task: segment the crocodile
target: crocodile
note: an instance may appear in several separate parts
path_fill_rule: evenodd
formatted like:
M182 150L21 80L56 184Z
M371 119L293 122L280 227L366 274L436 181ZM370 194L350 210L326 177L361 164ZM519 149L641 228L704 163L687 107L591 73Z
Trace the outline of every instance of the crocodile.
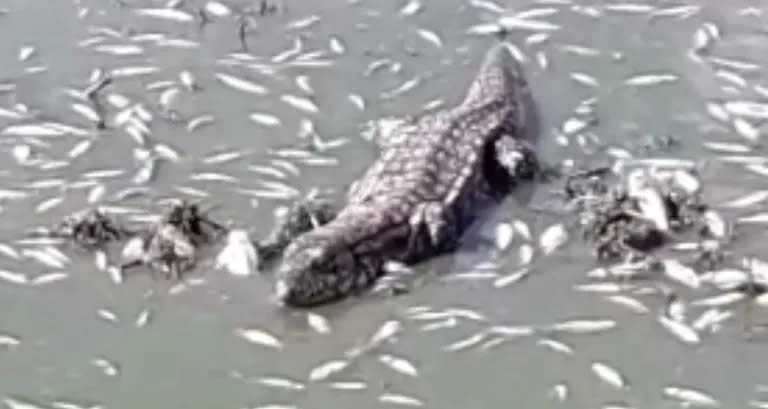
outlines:
M391 130L377 139L379 156L357 182L353 183L337 212L325 215L318 223L305 223L282 252L275 273L274 299L281 305L297 307L310 307L339 300L364 291L385 273L385 265L389 260L413 264L457 249L461 236L480 214L479 209L498 203L522 181L531 180L538 173L539 165L535 152L535 108L532 95L521 66L515 59L508 43L501 42L489 49L461 104L452 107L440 108L400 120ZM304 212L311 212L311 207L301 206Z

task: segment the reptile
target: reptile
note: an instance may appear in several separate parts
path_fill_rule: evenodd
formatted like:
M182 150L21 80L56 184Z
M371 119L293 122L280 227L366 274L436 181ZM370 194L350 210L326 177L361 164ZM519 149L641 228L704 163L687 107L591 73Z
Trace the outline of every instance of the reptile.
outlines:
M314 213L312 201L294 208L293 222L294 236L287 241L282 237L283 245L268 244L279 254L274 292L275 299L284 306L308 307L339 300L367 289L383 274L388 260L413 264L457 249L461 236L476 219L484 206L497 204L521 182L531 180L538 172L539 166L534 147L535 108L532 95L521 66L515 59L508 44L501 42L488 50L462 101L453 107L440 108L400 120L391 130L376 139L380 154L358 181L353 183L337 211L330 212L325 205L317 218L305 217Z

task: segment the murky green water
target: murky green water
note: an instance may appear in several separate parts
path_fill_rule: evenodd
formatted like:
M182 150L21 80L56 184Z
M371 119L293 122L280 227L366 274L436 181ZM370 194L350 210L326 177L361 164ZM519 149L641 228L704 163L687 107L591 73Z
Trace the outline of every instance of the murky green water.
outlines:
M605 301L605 296L574 291L594 262L584 246L576 241L554 255L536 257L530 278L506 288L494 289L491 280L448 280L466 258L491 260L491 251L461 255L416 267L429 278L404 297L369 296L318 309L334 328L330 334L317 334L307 325L304 311L281 310L270 303L271 276L234 277L203 264L190 278L203 280L178 294L168 294L171 284L139 273L118 286L94 266L92 255L70 247L62 249L73 259L67 280L36 287L0 282L0 333L20 338L20 345L0 350L0 395L49 407L58 400L112 408L232 408L277 405L306 408L396 407L376 400L385 391L417 397L429 408L596 408L611 404L643 408L677 407L681 404L663 397L662 389L670 384L697 388L715 397L723 408L747 407L749 400L768 400L759 385L768 382L763 342L745 337L741 313L695 347L681 344L655 320L664 300L658 295L637 295L652 311L639 315ZM283 69L273 76L223 64L228 53L240 52L235 17L216 18L200 32L198 25L137 16L130 8L164 6L160 1L74 1L12 0L0 5L9 11L0 18L0 78L17 85L16 91L0 94L0 108L22 103L50 119L89 129L89 123L72 111L64 87L85 88L91 71L139 64L160 67L156 74L117 80L110 89L154 110L159 92L146 90L147 83L176 79L181 70L191 70L203 88L198 92L182 91L173 107L186 119L205 114L215 116L214 123L188 133L184 125L154 118L148 140L180 150L179 162L162 161L150 187L155 197L178 196L177 186L193 187L211 193L205 201L221 204L216 217L266 234L280 200L254 199L236 189L258 189L261 177L246 167L269 164L269 150L297 144L301 119L311 119L322 139L348 138L350 143L323 154L338 159L338 166L300 167L301 174L283 181L303 191L315 185L343 190L375 156L373 145L359 136L366 122L380 117L413 114L435 98L451 104L460 98L480 58L493 39L465 34L469 26L490 20L493 15L458 0L428 0L415 16L400 16L401 2L352 1L288 2L282 13L256 18L248 33L249 52L266 62L301 38L305 52L328 49L330 36L337 36L346 46L345 53L322 56L331 67ZM596 97L599 124L589 130L607 144L628 147L654 136L672 136L679 144L657 155L707 161L701 172L707 199L716 202L765 187L764 177L720 161L700 144L706 140L744 142L732 129L707 116L707 101L764 100L752 87L766 85L765 7L760 1L655 1L644 3L660 9L689 5L702 8L694 15L650 18L648 14L603 9L608 2L507 2L503 6L517 11L535 7L553 7L562 11L541 19L561 26L542 44L526 46L528 31L513 32L510 38L528 56L527 71L541 114L541 154L550 161L588 158L574 137L567 148L555 143L555 131L583 99ZM134 142L123 130L111 129L94 135L92 149L64 167L47 171L14 163L12 146L29 143L42 156L61 159L82 138L70 135L46 138L2 137L1 188L23 189L30 197L2 203L0 242L13 243L29 226L53 222L86 204L88 189L25 189L24 184L45 179L82 180L84 171L126 168L127 174L104 180L108 197L131 184ZM570 357L536 344L541 336L520 337L490 349L445 350L446 346L495 325L542 325L577 317L615 319L616 329L596 335L556 335L575 350ZM287 391L256 384L258 377L288 377L305 383L310 369L364 343L389 318L404 322L397 340L362 358L331 380L366 382L364 391L333 390L327 382L308 383L303 391ZM158 47L145 42L142 56L103 55L77 43L98 34L95 27L109 27L124 37L106 38L102 44L131 44L128 35L151 32L200 42L195 48ZM723 35L711 47L711 55L752 62L760 68L746 72L694 61L689 55L694 33L706 22L715 22ZM414 306L470 309L486 317L484 322L460 319L455 327L424 332L405 312ZM532 213L512 197L486 224L489 232L496 221L520 217L538 234L558 218ZM320 113L303 113L280 100L282 94L304 95L293 80L308 75ZM744 227L737 230L734 248L746 255L763 255L764 228ZM241 327L266 329L284 342L282 350L249 344L233 333ZM267 95L248 94L224 86L214 77L219 71L245 77L270 89ZM624 374L628 385L619 391L600 382L589 367L593 361L606 362ZM420 371L416 378L395 372L378 362L381 351L410 359ZM625 79L641 73L674 74L678 81L645 87L624 86ZM33 261L3 257L0 269L35 275L52 271ZM205 165L201 159L213 151L242 150L250 154L229 164ZM190 181L194 172L218 172L239 178L235 183ZM402 64L401 70L363 75L371 62L385 58ZM379 96L418 76L421 80L413 90L390 100ZM281 126L261 126L247 119L255 111L279 116ZM63 204L40 216L32 210L41 201L64 194ZM516 270L518 240L502 258L501 274ZM101 357L118 364L118 375L108 377L93 361ZM551 398L550 389L559 382L569 385L569 396L564 403ZM286 24L315 14L320 20L305 29L286 29ZM440 48L419 36L420 27L436 32L443 42ZM592 87L573 81L571 73L586 73L600 82ZM27 61L17 61L18 48L29 44L37 50ZM717 69L739 73L747 85L728 82ZM592 48L596 55L577 55L562 48L567 45ZM362 96L368 105L362 113L348 98L349 93ZM137 329L134 322L145 309L151 313L148 325ZM117 323L99 318L99 309L115 312ZM148 198L127 200L126 205L149 208ZM204 1L181 1L180 9L191 11ZM46 66L45 73L23 73L31 66ZM549 60L544 69L536 61L539 52ZM2 116L0 127L20 122ZM759 146L750 154L765 156Z

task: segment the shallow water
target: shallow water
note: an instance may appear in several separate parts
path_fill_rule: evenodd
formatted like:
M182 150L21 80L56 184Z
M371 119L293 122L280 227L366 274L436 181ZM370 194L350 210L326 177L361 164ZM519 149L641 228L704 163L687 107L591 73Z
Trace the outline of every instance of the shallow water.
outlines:
M469 261L499 260L501 275L516 270L518 238L508 252L497 256L489 249L467 252L415 267L425 278L408 295L392 298L371 295L316 310L330 321L331 334L317 334L306 324L306 311L280 310L269 301L270 275L237 278L203 265L189 277L200 281L177 294L169 294L170 283L137 273L118 286L95 267L91 254L63 246L72 260L66 280L36 287L0 281L0 333L20 338L20 345L0 350L0 395L49 407L58 400L112 408L143 407L230 408L275 405L306 408L348 408L397 406L376 400L385 391L417 397L429 408L556 407L587 408L612 404L641 408L680 407L661 393L664 386L677 385L701 389L729 408L746 407L751 400L767 400L764 343L745 336L741 313L695 347L682 344L663 329L655 319L664 302L660 295L638 296L652 311L639 315L605 301L604 296L573 291L595 263L577 239L555 254L536 257L530 278L498 290L487 280L449 280L453 273L470 270ZM190 186L211 194L203 201L221 204L215 217L266 234L275 208L289 200L255 199L237 189L262 189L248 165L268 165L269 151L306 142L297 136L302 118L311 119L321 139L348 138L349 143L321 154L339 160L338 166L300 167L301 173L282 181L304 192L315 185L342 191L375 156L375 147L360 136L368 120L418 113L427 102L440 98L450 105L460 98L492 38L466 34L468 26L492 20L494 15L457 0L425 1L423 9L413 16L400 15L401 2L347 1L289 2L276 14L256 18L248 34L249 51L264 63L302 37L305 52L328 49L329 36L337 36L346 46L345 53L322 56L331 67L284 68L271 75L224 63L228 54L240 51L235 16L216 18L201 31L197 22L176 22L137 16L131 8L163 7L160 1L70 1L12 0L2 4L9 12L0 17L0 81L16 84L15 91L0 94L2 109L20 102L49 119L92 130L89 123L72 111L64 87L85 88L92 69L151 64L160 68L157 73L118 80L104 92L118 92L154 110L160 92L146 90L147 83L177 79L180 70L190 70L200 82L200 91L182 90L173 106L185 120L206 113L216 121L193 132L157 116L151 123L150 144L164 143L182 152L179 162L161 161L151 187L153 197L178 196L177 186ZM700 144L705 140L744 142L742 137L706 114L707 101L764 100L752 87L765 84L765 7L756 1L734 0L727 2L647 2L658 9L688 5L701 7L692 17L658 17L603 8L608 2L549 2L559 13L539 19L560 25L545 42L527 47L523 41L532 32L514 31L509 37L529 58L525 68L541 115L541 152L550 163L568 158L583 162L592 158L571 137L567 148L555 143L555 131L582 100L595 96L599 124L589 130L608 145L632 149L652 137L673 137L679 144L647 155L701 160L706 199L716 203L766 186L763 177L722 161ZM0 241L13 244L29 226L51 223L87 204L88 189L24 188L30 182L48 179L83 180L84 171L125 168L126 174L104 180L107 199L129 185L137 167L132 150L138 145L121 129L109 129L89 136L1 137L0 188L26 190L30 197L2 202ZM444 347L494 325L544 325L579 317L616 319L617 328L595 335L554 335L574 348L574 356L561 355L536 343L543 335L519 337L493 348L447 352ZM111 56L77 44L93 35L93 27L111 27L124 37L104 40L103 44L132 44L127 33L159 32L201 43L197 48L174 48L142 43L142 56ZM695 31L707 21L717 23L723 37L713 42L709 55L747 61L759 67L743 74L748 86L734 85L717 76L711 63L694 61L689 54ZM404 327L396 342L386 343L325 382L306 382L310 369L366 342L384 321L401 320ZM460 318L455 327L426 332L406 312L416 306L469 309L485 316L484 323ZM92 149L62 168L50 170L16 164L10 148L29 143L36 154L59 159L82 139L93 139ZM514 218L527 221L536 235L559 218L530 212L514 196L479 230L492 231L494 222ZM308 75L319 113L303 113L280 100L282 94L305 95L293 82L297 75ZM763 227L746 226L738 228L733 248L743 255L762 255ZM237 327L267 330L285 343L281 350L250 344L234 334ZM623 373L628 384L619 391L600 382L589 367L594 360L607 363ZM214 74L227 73L259 83L270 91L267 95L247 94L222 85ZM414 378L392 371L377 360L382 351L412 360L420 372ZM51 270L33 261L2 257L0 268L35 276ZM639 87L623 85L626 78L643 73L674 74L675 82ZM286 377L307 383L306 390L288 391L257 384L255 378ZM247 151L244 159L206 166L201 159L215 151ZM383 57L403 64L400 72L379 71L366 78L368 64ZM236 182L191 181L194 172L218 172L238 178ZM247 118L254 111L279 116L281 126L260 126ZM64 194L63 204L42 215L33 211L38 202ZM379 97L415 77L422 79L414 89L391 99ZM345 391L330 389L330 381L365 381L366 390ZM118 365L117 376L107 376L91 360L105 358ZM566 402L551 398L550 389L559 382L570 386ZM320 20L305 29L287 29L287 24L315 14ZM419 27L440 34L442 48L417 35ZM593 48L598 55L578 55L563 49L567 44ZM598 79L594 88L569 78L576 71ZM503 6L518 12L536 6L535 2L508 1ZM120 204L151 210L150 198L137 198ZM18 61L19 46L32 45L37 51L26 61ZM362 112L348 100L349 93L361 95L368 104ZM145 308L152 312L147 326L137 328L134 322ZM99 309L114 311L117 323L99 318ZM205 2L184 1L181 9L191 11ZM536 63L537 51L549 58L546 69ZM0 116L0 127L22 122ZM24 73L32 66L46 66L43 73ZM543 185L532 200L547 196ZM765 157L759 146L751 154Z

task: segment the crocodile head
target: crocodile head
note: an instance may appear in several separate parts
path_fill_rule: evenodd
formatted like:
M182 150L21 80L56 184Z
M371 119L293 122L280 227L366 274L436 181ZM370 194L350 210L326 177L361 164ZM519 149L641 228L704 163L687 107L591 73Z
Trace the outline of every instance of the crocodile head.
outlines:
M299 237L286 249L280 266L277 271L277 280L275 288L275 296L282 304L299 307L307 307L336 300L345 296L361 284L360 267L355 258L345 245L342 239L337 239L330 235L323 235L312 232Z

